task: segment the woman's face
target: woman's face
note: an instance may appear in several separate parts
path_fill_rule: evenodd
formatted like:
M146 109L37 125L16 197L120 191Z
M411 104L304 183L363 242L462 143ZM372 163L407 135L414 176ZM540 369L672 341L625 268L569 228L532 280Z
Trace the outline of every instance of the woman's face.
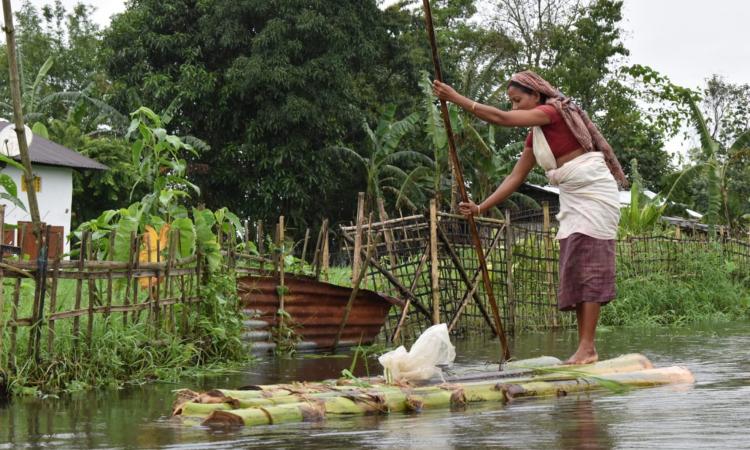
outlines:
M539 105L540 96L538 92L533 92L532 94L528 94L519 89L514 86L508 87L507 93L512 105L512 110L529 110Z

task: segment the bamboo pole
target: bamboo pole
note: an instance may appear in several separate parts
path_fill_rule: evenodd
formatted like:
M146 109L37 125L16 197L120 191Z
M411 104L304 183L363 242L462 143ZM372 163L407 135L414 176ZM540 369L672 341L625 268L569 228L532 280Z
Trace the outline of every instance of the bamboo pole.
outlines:
M478 287L478 278L481 272L481 267L475 273L471 280L467 285L470 289L465 293L453 318L450 322L448 329L450 331L456 326L461 315L467 304L469 299L476 295L476 291ZM489 254L493 252L499 243L502 236L501 229L495 235L487 252ZM480 301L477 296L475 299L480 311L484 311ZM492 327L491 327L496 334L497 331Z
M123 306L129 306L130 302L129 297L131 290L133 279L133 255L138 253L135 250L135 232L131 232L129 242L129 248L127 264L125 274L125 291L123 301ZM122 316L123 326L126 327L128 314L125 311ZM114 253L114 249L111 246L110 253Z
M361 191L358 195L358 201L356 221L356 229L354 241L354 245L352 267L352 284L360 271L362 246L362 235L363 231L362 229L364 220L365 198L365 194Z
M476 291L477 285L477 280L480 273L478 270L472 279L470 279L459 258L441 227L437 227L438 236L446 248L451 259L461 278L467 287L467 290L464 299L473 298L478 308L482 314L493 333L497 334L494 324L484 307L479 296ZM448 329L450 332L457 322L465 304L463 299L454 317L450 322ZM492 252L498 241L497 235L488 251L488 254Z
M10 88L13 108L14 124L19 146L20 155L26 178L27 185L26 189L33 229L37 242L37 248L40 249L41 239L41 222L36 193L33 183L34 177L25 132L19 70L17 62L15 32L10 0L2 0L4 19L4 29L6 36L6 49L8 56L8 63L10 75Z
M396 266L397 262L394 252L394 246L393 242L394 240L392 232L389 227L383 227L383 233L387 251L389 256L390 262L392 267ZM383 198L378 198L377 203L378 205L379 215L381 223L386 223L388 220L388 216L386 212Z
M367 273L370 261L372 258L374 248L374 244L372 236L372 231L368 227L367 246L367 254L354 281L350 295L344 310L343 316L334 340L332 347L332 351L335 353L339 343L341 336L346 325L354 302L359 291L361 284ZM372 213L370 213L368 223L372 224Z
M324 281L329 282L330 266L330 248L329 246L330 242L328 236L328 231L327 233L328 227L326 223L326 232L324 236L323 244L322 267L322 272Z
M93 328L94 318L95 298L95 294L96 290L95 285L95 280L90 277L90 272L86 269L86 275L88 290L88 307L87 338L87 346L91 351L93 344ZM91 242L94 236L89 236L89 244L87 248L87 260L90 261L94 259L93 252L93 242Z
M319 280L320 274L320 267L322 251L322 238L324 229L324 225L327 220L326 218L323 224L321 224L317 238L313 255L312 263L315 273L316 280Z
M505 333L494 294L477 226L472 215L467 217L472 238L478 257L487 296L491 306L501 346L500 361L508 360L511 356ZM460 161L458 157L448 109L445 100L440 99L440 103L442 116L448 140L450 159L453 163L454 173L462 201L467 202L468 198ZM429 0L423 0L426 25L431 47L436 80L443 82L442 72L440 66L430 4Z
M285 271L284 262L284 240L285 228L284 217L283 215L279 217L278 228L278 240L277 245L279 249L279 258L278 273L279 271L280 289L278 290L279 302L279 310L284 311L285 307L284 303L285 291L285 282L284 275ZM283 315L280 315L280 322L283 323Z
M514 261L513 254L514 239L510 216L510 212L506 209L505 214L506 223L505 230L506 279L508 313L510 320L510 327L512 331L515 327L515 292L513 268Z
M263 223L259 219L256 223L256 234L257 248L260 256L264 255L265 250L265 246L263 232ZM260 267L262 273L265 269L265 265L264 260L261 260Z
M381 266L375 258L370 258L370 264L376 269L392 284L397 288L401 295L408 299L412 299L413 303L422 314L430 321L432 317L431 312L418 302L416 295L410 290L405 287L393 274ZM341 235L346 242L352 243L353 239L345 234ZM428 251L427 255L429 255Z
M78 266L78 271L79 277L76 282L74 309L79 310L81 306L81 302L85 257L89 232L84 230L81 237ZM73 331L72 331L75 347L78 343L80 334L80 319L76 316L73 320Z
M0 266L0 368L5 367L3 360L3 349L5 325L6 322L4 318L4 305L5 301L4 290L4 271L2 266ZM4 227L5 213L5 205L0 205L0 244L5 244L5 231ZM4 255L2 250L0 247L0 263L2 263Z
M107 270L106 286L107 284L106 293L106 298L107 296L106 305L107 309L104 315L105 321L109 318L110 314L110 310L112 305L113 291L113 276L111 268ZM109 237L109 249L113 249L115 244L115 234L112 230ZM113 251L109 251L105 258L111 262L115 256Z
M50 317L55 313L57 298L57 293L61 260L62 256L59 252L55 259L52 276L52 282L49 308L50 318L48 318L47 351L49 359L53 359L54 355L53 356L55 333L55 321ZM0 291L3 289L0 286ZM3 335L0 332L0 337Z
M400 331L404 323L408 313L409 307L412 302L412 297L408 297L403 308L397 325L390 339L390 342L395 342L399 337ZM413 278L409 291L413 292L419 279L420 275L430 253L427 247L426 247L423 252Z
M306 259L306 256L310 234L310 228L306 228L301 256L301 259L304 263Z
M439 279L439 264L437 226L437 204L435 199L431 199L429 208L430 236L430 254L431 258L430 271L432 306L432 323L435 325L440 323L440 302Z
M14 360L10 359L16 354L17 340L17 326L19 301L20 297L21 283L21 278L16 278L14 289L13 298L13 304L11 312L12 327L11 328L11 339L9 353L9 358L8 365L10 366Z
M542 203L543 213L543 241L545 260L545 269L547 293L548 302L552 310L552 322L554 329L559 326L559 316L557 307L557 300L554 283L553 264L552 260L553 252L553 240L551 234L551 222L549 202L545 201Z

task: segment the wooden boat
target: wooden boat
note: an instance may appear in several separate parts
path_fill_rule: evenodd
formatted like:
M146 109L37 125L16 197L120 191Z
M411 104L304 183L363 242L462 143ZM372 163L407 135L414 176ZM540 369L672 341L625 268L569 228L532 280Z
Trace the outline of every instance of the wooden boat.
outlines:
M313 278L284 274L284 310L290 315L297 332L303 338L296 348L303 350L331 348L344 316L345 307L351 295L352 289L318 281ZM274 345L271 340L270 328L278 325L278 312L280 305L278 289L280 281L277 275L269 276L251 274L238 278L238 291L247 320L246 340L252 341L256 351L263 351L273 349ZM339 345L344 347L360 344L371 344L380 332L389 311L394 306L403 307L403 302L398 299L382 295L370 290L360 289L354 301L345 327L340 338Z

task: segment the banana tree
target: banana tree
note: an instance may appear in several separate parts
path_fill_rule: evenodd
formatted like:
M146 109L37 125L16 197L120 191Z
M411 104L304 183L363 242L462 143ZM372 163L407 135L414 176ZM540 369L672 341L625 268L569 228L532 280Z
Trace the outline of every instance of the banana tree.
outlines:
M392 105L388 105L374 130L364 121L363 128L368 138L367 145L360 151L344 146L333 146L332 150L361 164L365 172L367 188L366 195L366 202L372 211L378 199L384 198L384 191L401 192L406 197L404 185L418 178L419 172L415 173L413 169L421 167L433 167L434 163L428 156L417 151L399 148L402 140L406 135L414 130L419 118L419 114L413 113L402 119L396 120L395 116L396 108ZM411 169L411 173L406 172Z
M722 221L730 226L737 221L739 215L732 211L731 205L738 203L729 189L728 170L734 165L750 155L750 131L743 132L727 149L724 155L720 144L713 138L706 121L694 97L688 90L683 91L683 97L689 107L692 119L701 143L699 161L685 171L698 171L706 182L707 204L706 221L713 231L713 226Z
M486 126L471 115L463 114L454 105L449 105L449 111L464 172L473 198L482 199L491 194L503 178L509 175L523 149L523 142L511 142L506 145L500 145L496 140L496 127L490 124ZM450 189L455 192L452 188L453 177L448 176L450 169L447 147L447 137L440 113L436 103L429 78L425 75L421 84L424 96L423 102L425 119L424 128L433 152L435 164L431 177L432 190L436 196L440 196ZM515 192L507 201L514 209L520 205L535 208L540 207L531 197ZM543 184L543 176L533 171L529 176L532 182ZM496 98L496 92L490 96Z

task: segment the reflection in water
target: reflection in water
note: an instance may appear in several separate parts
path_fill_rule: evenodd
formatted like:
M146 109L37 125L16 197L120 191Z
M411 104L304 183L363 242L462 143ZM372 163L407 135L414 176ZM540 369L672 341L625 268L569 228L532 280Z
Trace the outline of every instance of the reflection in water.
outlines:
M559 448L566 449L607 449L613 446L612 438L608 432L608 425L600 420L590 398L581 397L567 401L560 399L552 415L559 425Z
M433 411L420 414L345 418L323 422L228 430L215 430L176 423L168 416L175 389L186 387L196 390L336 377L351 364L351 359L335 357L278 359L268 358L242 372L222 376L183 380L180 384L155 384L118 390L106 390L49 400L21 399L0 406L0 450L20 448L173 448L302 448L309 449L354 448L384 449L388 448L441 449L485 448L563 448L748 448L746 423L750 413L750 360L746 357L750 342L747 323L700 328L602 331L598 345L602 359L636 351L642 352L658 366L685 365L693 371L697 381L694 386L674 386L630 391L623 394L599 393L558 398L518 400L504 407L496 404L470 404L465 412ZM512 343L517 359L542 355L568 356L578 343L574 332L517 335ZM496 340L489 338L458 341L455 373L493 369L499 352ZM377 371L378 363L371 359L370 370ZM358 376L364 375L364 366L359 364Z

